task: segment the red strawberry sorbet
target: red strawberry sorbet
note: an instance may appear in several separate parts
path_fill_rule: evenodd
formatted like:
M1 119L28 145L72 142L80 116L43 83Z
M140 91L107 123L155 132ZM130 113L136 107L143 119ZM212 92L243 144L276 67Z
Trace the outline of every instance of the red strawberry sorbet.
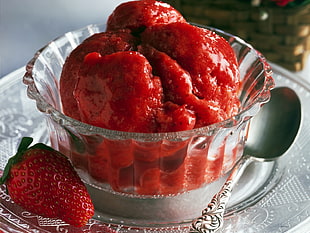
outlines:
M168 4L151 0L127 2L117 7L108 20L107 31L93 35L77 47L66 60L60 80L60 90L64 114L88 124L112 130L140 133L159 133L184 131L206 126L225 120L237 114L240 105L238 94L240 84L237 61L233 50L227 41L212 31L189 24L177 11ZM147 147L137 144L131 140L117 141L107 139L92 142L92 153L82 154L71 152L71 159L76 166L88 171L96 180L109 183L115 191L134 189L134 193L151 195L156 194L169 194L197 188L220 177L224 154L216 155L211 165L207 160L204 149L195 155L187 156L188 145L186 141L162 144L162 142L150 142Z

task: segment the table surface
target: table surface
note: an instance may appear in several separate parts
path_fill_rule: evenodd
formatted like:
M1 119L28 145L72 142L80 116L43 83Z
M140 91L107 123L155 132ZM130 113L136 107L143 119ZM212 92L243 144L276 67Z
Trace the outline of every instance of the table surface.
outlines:
M28 0L24 1L16 0L0 0L0 78L23 66L31 59L35 51L36 51L55 38L69 31L80 28L93 23L105 23L108 17L117 5L128 0L92 0L88 1L82 0L58 0L48 1ZM305 69L297 74L310 82L310 57L308 63Z

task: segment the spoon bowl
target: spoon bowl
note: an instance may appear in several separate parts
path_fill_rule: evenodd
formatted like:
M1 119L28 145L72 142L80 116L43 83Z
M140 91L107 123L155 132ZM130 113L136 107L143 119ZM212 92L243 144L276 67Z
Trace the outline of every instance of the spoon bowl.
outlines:
M285 87L274 88L271 92L272 94L270 101L264 105L261 111L251 120L248 137L246 143L244 154L249 155L256 158L260 158L264 160L272 160L282 155L289 149L295 138L299 128L301 117L301 107L299 98L292 89Z
M271 98L269 102L265 104L257 115L250 121L248 136L243 156L233 169L230 175L221 189L212 199L207 208L202 211L202 216L193 221L190 233L198 233L215 232L220 229L223 225L224 212L234 186L238 181L249 164L254 161L266 162L267 161L274 161L286 152L293 143L298 132L301 120L301 103L296 93L291 89L287 87L279 87L271 90Z

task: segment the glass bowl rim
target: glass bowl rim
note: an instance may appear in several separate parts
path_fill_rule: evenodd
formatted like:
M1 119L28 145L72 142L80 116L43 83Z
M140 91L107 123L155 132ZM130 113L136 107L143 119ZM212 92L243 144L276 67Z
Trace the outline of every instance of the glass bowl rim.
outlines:
M198 24L193 24L213 31L221 36L225 35L232 38L240 44L244 45L254 52L257 58L262 65L265 78L264 85L258 96L255 97L255 101L239 112L235 115L223 121L202 127L189 130L172 132L150 133L128 132L108 129L95 126L85 123L65 115L65 114L58 110L48 103L40 93L36 86L33 71L33 69L37 60L44 50L48 48L53 42L64 38L66 34L62 35L51 41L37 51L31 60L26 64L26 72L23 77L23 81L27 88L27 94L29 98L36 101L37 109L49 116L56 122L62 126L75 130L84 135L103 135L107 137L123 139L131 139L156 141L159 140L179 140L180 138L196 136L208 136L212 135L220 129L223 128L229 128L237 125L243 122L245 118L254 116L256 112L258 112L261 105L269 101L270 97L270 91L274 86L274 81L272 77L272 71L266 59L263 55L253 48L254 47L239 37L216 28ZM100 28L106 25L104 24L91 24L85 27L71 31L69 33L76 33L91 28ZM255 113L251 115L246 113L252 109L254 109ZM93 34L98 33L94 30Z

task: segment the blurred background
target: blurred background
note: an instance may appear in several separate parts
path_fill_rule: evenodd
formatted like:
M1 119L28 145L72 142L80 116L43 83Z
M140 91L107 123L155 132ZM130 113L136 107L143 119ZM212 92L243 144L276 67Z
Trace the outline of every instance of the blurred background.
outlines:
M26 65L33 56L36 51L55 38L69 31L77 29L93 23L105 23L108 17L117 5L128 0L55 0L51 1L27 0L0 0L0 78ZM212 12L202 10L205 8L194 5L203 1L192 3L188 0L183 0L187 5L182 6L181 13L194 22L215 26L209 21L208 16L212 16ZM310 59L308 59L307 65L301 70L296 73L310 81ZM180 4L180 0L165 0L179 8ZM224 8L224 12L233 11L226 5L221 4L221 8ZM225 19L225 15L220 17L226 22L230 21ZM244 12L240 16L245 17ZM210 0L209 4L214 4ZM198 17L194 16L198 14Z
M36 51L55 38L69 31L77 29L93 23L105 23L108 17L117 5L126 1L122 0L55 0L51 1L27 0L0 0L0 78L23 66L31 59Z

